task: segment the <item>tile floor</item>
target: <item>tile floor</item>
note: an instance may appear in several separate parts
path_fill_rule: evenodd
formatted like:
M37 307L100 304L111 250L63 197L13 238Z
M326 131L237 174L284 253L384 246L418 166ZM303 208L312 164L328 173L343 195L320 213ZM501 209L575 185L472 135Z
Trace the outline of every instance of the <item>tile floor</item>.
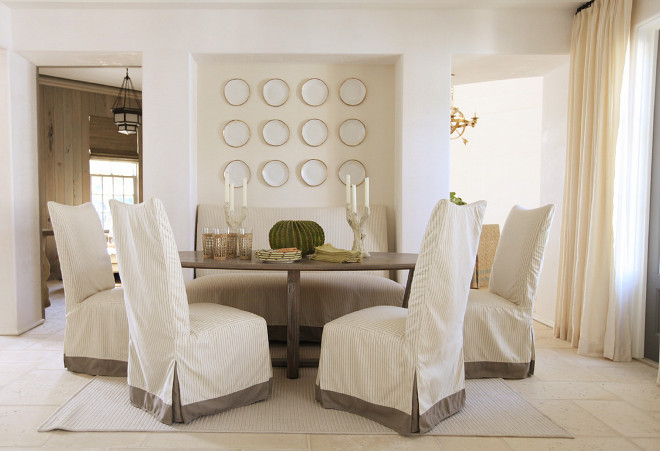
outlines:
M471 450L487 451L514 450L660 450L660 387L656 386L657 369L643 362L618 363L579 356L566 342L552 338L552 329L536 323L537 351L536 375L529 379L506 382L540 410L574 435L575 439L492 438L476 437L424 437L282 434L136 433L107 433L37 432L37 426L74 393L87 383L90 377L64 371L62 363L62 345L64 329L64 305L61 284L54 282L51 286L52 306L46 310L47 318L45 324L17 337L0 336L0 448L23 449L43 448L56 449L210 449L253 450Z

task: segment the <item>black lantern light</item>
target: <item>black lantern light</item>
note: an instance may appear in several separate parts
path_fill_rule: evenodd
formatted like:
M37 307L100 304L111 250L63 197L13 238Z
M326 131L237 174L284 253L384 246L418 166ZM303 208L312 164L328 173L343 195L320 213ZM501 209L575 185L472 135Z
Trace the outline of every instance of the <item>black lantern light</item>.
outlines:
M118 127L119 133L128 135L137 133L137 128L141 125L141 116L142 112L141 103L135 90L132 82L128 74L128 67L122 84L117 97L111 109L114 115L114 121Z

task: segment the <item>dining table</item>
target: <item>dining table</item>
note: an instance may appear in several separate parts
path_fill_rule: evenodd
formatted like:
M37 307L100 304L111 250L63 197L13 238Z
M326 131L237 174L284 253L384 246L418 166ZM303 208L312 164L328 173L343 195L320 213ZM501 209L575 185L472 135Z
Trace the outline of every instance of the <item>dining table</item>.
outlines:
M179 251L182 268L225 270L260 271L287 271L287 344L286 359L273 360L273 366L287 366L287 378L298 378L299 366L311 366L318 365L318 360L312 359L301 362L299 352L300 273L304 271L362 271L385 270L408 270L408 275L402 303L402 307L407 308L414 271L418 254L412 253L373 252L368 257L364 257L361 262L349 263L339 263L322 261L304 257L300 260L283 262L262 261L255 258L254 251L251 259L228 258L224 260L216 260L212 257L205 257L202 251Z

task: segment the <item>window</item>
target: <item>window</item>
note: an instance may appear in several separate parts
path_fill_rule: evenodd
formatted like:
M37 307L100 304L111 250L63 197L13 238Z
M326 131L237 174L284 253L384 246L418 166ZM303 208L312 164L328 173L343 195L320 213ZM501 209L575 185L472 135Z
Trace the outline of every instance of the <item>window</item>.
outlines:
M132 204L137 201L138 191L138 162L115 159L90 159L91 199L94 206L101 220L104 230L112 230L112 222L110 213L109 200L114 199L125 203Z

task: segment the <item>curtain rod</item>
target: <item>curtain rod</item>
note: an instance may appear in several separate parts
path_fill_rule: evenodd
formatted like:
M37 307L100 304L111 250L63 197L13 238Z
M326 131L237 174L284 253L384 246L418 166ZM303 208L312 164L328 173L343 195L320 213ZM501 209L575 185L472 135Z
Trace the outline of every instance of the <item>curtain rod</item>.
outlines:
M582 5L577 9L575 14L577 15L579 13L583 10L587 8L591 7L595 0L592 0Z

